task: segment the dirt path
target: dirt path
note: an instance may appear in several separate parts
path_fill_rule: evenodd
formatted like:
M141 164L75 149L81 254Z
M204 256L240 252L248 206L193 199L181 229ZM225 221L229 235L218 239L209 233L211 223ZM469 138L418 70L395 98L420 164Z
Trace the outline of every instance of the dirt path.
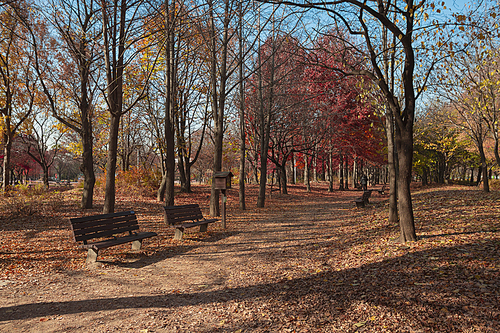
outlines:
M90 270L64 273L60 272L24 283L4 283L0 290L0 295L3 301L0 316L9 320L0 321L0 331L5 332L69 332L73 331L118 332L126 330L156 332L189 331L194 332L229 331L238 329L238 322L242 322L243 327L266 331L265 327L272 324L263 310L266 304L262 301L277 282L275 271L290 265L288 255L297 252L297 248L324 241L329 235L317 236L323 234L321 220L329 215L331 211L347 204L343 202L334 207L330 197L312 208L297 202L293 209L266 214L266 220L249 219L240 221L224 238L213 241L209 238L199 242L194 248L180 255L132 258L127 262L114 263L110 262ZM305 208L309 214L301 213ZM323 205L329 206L326 211ZM242 307L242 302L248 305Z

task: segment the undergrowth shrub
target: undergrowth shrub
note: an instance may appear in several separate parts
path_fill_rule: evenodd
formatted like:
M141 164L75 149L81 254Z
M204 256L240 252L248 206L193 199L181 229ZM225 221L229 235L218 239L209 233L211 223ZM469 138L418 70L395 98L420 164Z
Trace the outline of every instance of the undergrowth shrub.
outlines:
M131 196L143 196L154 197L160 185L162 176L158 170L153 170L135 167L131 167L131 169L127 171L117 171L115 179L116 192L122 195ZM96 182L96 188L100 183L99 187L104 193L105 189L105 174L102 174Z
M490 190L496 191L500 191L500 180L498 179L490 179L489 182Z
M15 191L19 194L27 196L35 196L44 194L47 191L43 183L38 183L34 185L32 184L24 184L16 185L15 187Z
M14 217L25 216L30 216L39 213L43 214L46 209L53 211L58 209L62 200L61 194L59 191L47 190L43 184L38 184L30 186L22 184L20 185L16 185L13 189L3 193L3 194L0 198L0 211L8 216Z
M4 195L0 200L0 210L8 216L14 217L25 216L30 216L35 214L38 210L37 201L34 196L30 196L20 195L14 196Z

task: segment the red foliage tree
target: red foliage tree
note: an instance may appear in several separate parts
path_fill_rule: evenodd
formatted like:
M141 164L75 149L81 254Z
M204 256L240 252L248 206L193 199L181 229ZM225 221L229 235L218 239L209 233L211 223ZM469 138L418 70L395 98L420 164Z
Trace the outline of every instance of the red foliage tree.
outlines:
M366 97L369 78L361 76L349 76L345 75L347 65L351 69L356 66L361 66L360 61L354 52L347 52L343 44L337 43L335 38L328 36L318 41L314 50L310 55L312 63L306 70L309 83L309 91L314 109L321 113L328 129L322 143L320 151L327 155L332 154L337 156L332 158L325 155L324 159L332 164L355 159L380 163L384 161L383 149L384 145L380 119L375 113L375 107ZM329 165L331 171L334 165ZM344 188L343 183L340 188Z

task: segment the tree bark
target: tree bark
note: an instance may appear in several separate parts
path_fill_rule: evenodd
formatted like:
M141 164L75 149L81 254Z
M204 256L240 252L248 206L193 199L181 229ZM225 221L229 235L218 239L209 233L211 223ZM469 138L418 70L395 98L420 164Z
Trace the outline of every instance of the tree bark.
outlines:
M311 192L310 180L309 163L309 156L305 154L304 155L304 182L306 186L306 190L308 193Z
M245 182L246 168L245 164L246 160L246 144L245 121L245 102L244 97L243 56L243 18L242 3L240 0L239 5L239 65L239 117L240 151L239 180L238 179L239 191L239 205L241 210L246 210L245 193Z
M11 168L10 170L11 158L11 152L12 142L11 138L7 135L4 134L4 143L5 141L4 148L3 169L3 181L2 188L4 192L8 190L10 185L10 180L11 180L10 176Z
M280 173L279 171L280 182L281 192L283 194L288 194L287 187L287 176L286 167L286 163L284 160L283 165L282 165L279 166Z
M118 134L119 130L120 116L117 116L111 113L110 126L108 148L108 152L106 168L106 188L104 201L103 214L114 213L116 192L115 175L117 163Z
M333 192L333 163L332 152L329 152L328 157L328 181L329 183L328 192Z
M221 31L216 31L213 0L208 0L210 28L209 26L210 48L210 69L212 93L212 107L214 126L214 154L213 171L214 173L222 170L223 145L224 123L224 112L227 92L226 87L228 76L227 65L229 41L229 26L231 14L231 4L228 0L224 3L223 26ZM219 195L220 191L214 188L214 183L212 183L210 202L210 216L220 216ZM221 45L220 49L218 48L216 34L222 32L222 38L219 38ZM220 53L220 58L217 57Z
M344 166L344 190L348 190L349 188L349 172L348 159L347 155L345 155Z
M485 155L483 143L481 142L482 143L478 143L478 147L480 155L481 164L481 168L480 171L482 171L483 187L483 191L486 192L490 192L488 174L488 169L486 157ZM478 177L478 186L480 182L480 177ZM479 175L481 175L481 172L479 172Z
M343 191L344 189L344 166L343 155L339 155L339 190Z
M417 240L414 224L414 220L410 188L412 173L413 141L412 132L404 129L396 132L396 142L398 153L399 174L398 177L398 208L400 215L400 235L398 239L401 243Z
M90 111L87 101L87 94L83 92L87 90L86 84L82 84L82 103L80 109L82 124L80 134L83 148L82 157L82 163L80 169L82 171L84 178L83 189L81 201L81 209L91 209L93 206L93 196L95 183L95 179L93 155L93 144L92 125Z
M389 112L386 113L386 126L388 157L389 185L389 209L388 224L397 224L398 222L397 193L398 173L398 161L397 156L396 147L394 143L395 133L394 118L389 108Z
M160 184L159 188L157 192L157 201L160 202L164 201L166 189L167 179L167 174L165 170L162 174L162 180Z

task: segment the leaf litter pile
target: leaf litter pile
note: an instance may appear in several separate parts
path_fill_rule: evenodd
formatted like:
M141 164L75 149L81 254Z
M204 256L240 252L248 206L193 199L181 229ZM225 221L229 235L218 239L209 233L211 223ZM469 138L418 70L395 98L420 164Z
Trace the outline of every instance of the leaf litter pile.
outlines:
M374 192L367 208L357 209L353 201L361 193L353 190L328 193L323 185L316 185L308 194L303 186L290 186L288 195L272 193L263 209L255 209L256 187L247 189L247 211L238 209L237 189L229 190L227 229L211 223L206 234L189 230L182 241L173 240L174 230L164 224L162 205L150 198L118 196L115 211L135 210L142 230L158 232L158 236L144 241L142 250L133 252L128 244L102 250L94 267L84 266L86 252L76 249L67 218L101 213L103 196L96 197L94 209L85 211L78 208L81 190L74 189L33 197L5 197L0 199L0 331L49 332L398 332L500 332L500 281L499 192L484 193L476 188L455 186L413 189L413 199L418 241L405 244L395 243L400 228L387 222L387 197ZM209 188L194 186L194 193L176 195L176 204L199 203L204 213L208 216Z

